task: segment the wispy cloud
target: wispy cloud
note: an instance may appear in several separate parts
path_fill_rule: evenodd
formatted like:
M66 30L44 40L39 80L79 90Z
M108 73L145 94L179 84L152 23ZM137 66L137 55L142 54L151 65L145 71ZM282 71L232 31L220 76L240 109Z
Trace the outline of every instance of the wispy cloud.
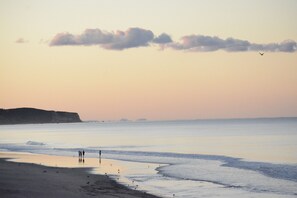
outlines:
M216 36L192 35L183 36L179 41L173 41L169 34L163 33L157 37L151 30L148 30L136 27L123 31L109 32L98 29L87 29L81 34L76 35L68 33L60 33L54 36L49 45L52 46L78 45L82 45L86 46L91 45L98 45L104 49L115 50L122 50L130 48L143 47L151 46L149 44L158 45L163 49L169 48L174 50L178 50L200 52L208 52L220 50L231 52L259 51L282 52L297 52L297 43L292 40L286 40L280 43L270 43L266 44L252 43L250 41L232 38L223 39Z
M176 42L168 44L164 47L171 48L177 50L185 50L190 51L207 52L211 51L224 50L230 52L256 51L284 52L295 52L297 49L297 43L292 40L286 40L280 43L274 43L262 44L252 43L246 40L235 39L233 38L222 39L218 37L214 36L214 37L209 36L197 35L190 35L182 37L180 42Z
M15 42L20 44L29 42L23 38L20 38L15 41Z

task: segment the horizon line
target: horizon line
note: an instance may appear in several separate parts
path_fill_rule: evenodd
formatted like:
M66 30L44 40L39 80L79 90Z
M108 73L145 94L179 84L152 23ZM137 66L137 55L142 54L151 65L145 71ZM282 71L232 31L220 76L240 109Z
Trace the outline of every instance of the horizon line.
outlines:
M187 121L217 121L239 120L259 120L278 119L297 119L297 116L282 116L278 117L249 117L243 118L245 117L237 118L206 118L188 119L154 119L152 120L144 118L138 119L127 119L109 120L111 119L105 120L82 120L82 122L123 122L121 123L130 122L168 122Z

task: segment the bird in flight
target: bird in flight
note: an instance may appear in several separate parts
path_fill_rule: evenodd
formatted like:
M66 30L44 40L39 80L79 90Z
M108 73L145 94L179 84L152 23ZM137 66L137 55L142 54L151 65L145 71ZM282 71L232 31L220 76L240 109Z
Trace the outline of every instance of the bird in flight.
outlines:
M259 53L262 57L264 55L264 51L263 53L259 52Z

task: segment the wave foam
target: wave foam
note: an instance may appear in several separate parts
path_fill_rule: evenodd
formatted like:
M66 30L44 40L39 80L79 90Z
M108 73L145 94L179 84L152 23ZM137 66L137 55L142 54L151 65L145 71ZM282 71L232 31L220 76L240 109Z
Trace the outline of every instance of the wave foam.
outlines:
M26 145L37 145L41 146L45 145L45 143L34 141L28 141L27 140Z
M184 180L203 181L221 185L226 188L238 188L254 192L267 192L286 195L297 195L297 165L281 164L276 164L260 162L255 162L243 161L242 159L230 157L214 155L185 154L175 153L153 152L110 150L101 147L103 157L113 159L136 162L141 162L163 164L164 166L157 168L158 174L172 178L176 178ZM41 142L28 141L25 145L15 144L0 144L0 148L15 151L23 151L35 153L39 153L59 155L76 155L78 150L84 149L88 156L89 157L98 157L98 148L52 148Z

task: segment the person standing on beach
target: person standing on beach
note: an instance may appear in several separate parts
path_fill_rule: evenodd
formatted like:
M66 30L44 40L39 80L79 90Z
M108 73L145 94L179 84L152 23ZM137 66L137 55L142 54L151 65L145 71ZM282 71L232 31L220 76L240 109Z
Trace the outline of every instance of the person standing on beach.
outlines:
M85 152L83 149L82 154L82 155L84 159Z
M99 150L99 164L101 164L101 150Z

